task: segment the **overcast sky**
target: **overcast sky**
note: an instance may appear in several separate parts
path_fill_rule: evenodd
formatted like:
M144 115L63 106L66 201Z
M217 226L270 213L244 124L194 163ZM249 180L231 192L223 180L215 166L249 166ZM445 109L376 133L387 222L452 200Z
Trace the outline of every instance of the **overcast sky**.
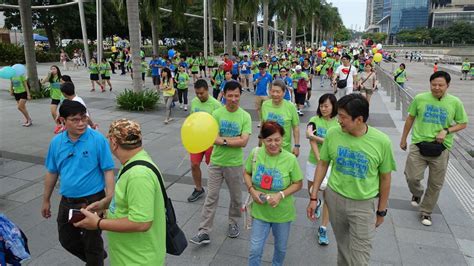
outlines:
M347 28L354 29L357 24L357 31L361 26L363 31L365 25L366 11L366 0L327 0L327 2L331 2L334 6L338 8L340 14L344 24Z

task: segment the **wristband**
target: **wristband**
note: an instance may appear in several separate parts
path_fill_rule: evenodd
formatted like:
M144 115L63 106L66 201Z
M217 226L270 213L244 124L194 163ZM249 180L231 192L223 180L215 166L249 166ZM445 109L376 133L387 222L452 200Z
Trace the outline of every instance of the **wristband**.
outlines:
M318 199L316 198L310 198L310 201L318 201Z
M103 230L100 228L100 224L103 219L104 218L100 218L97 223L97 230Z
M285 199L285 195L283 191L279 191L279 192L281 195L283 199Z

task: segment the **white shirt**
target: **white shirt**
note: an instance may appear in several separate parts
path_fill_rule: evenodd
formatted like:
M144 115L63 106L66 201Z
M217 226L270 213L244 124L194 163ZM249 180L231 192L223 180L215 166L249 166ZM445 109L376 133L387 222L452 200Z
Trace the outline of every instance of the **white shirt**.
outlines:
M349 65L351 66L345 67L344 65L340 65L336 70L335 74L338 75L340 81L346 79L346 75L347 76L347 86L346 88L353 88L353 84L354 80L353 78L356 74L357 76L357 68L353 66ZM350 72L348 76L347 75L348 74L349 70L350 67Z

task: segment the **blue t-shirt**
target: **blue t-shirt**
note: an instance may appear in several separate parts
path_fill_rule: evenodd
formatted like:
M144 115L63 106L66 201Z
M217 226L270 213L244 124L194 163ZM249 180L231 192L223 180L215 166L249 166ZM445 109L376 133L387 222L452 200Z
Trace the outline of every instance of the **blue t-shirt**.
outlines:
M292 79L290 77L286 77L282 79L282 78L280 77L275 78L277 79L281 79L284 81L287 87L285 91L284 99L290 101L291 101L291 94L289 90L291 88L292 90L292 84L293 86Z
M224 79L221 83L220 86L220 88L219 88L222 93L224 90L225 85L227 82L228 81ZM224 105L226 104L226 100L224 96L221 98L221 102L223 106Z
M250 74L251 74L251 68L250 70L252 63L249 59L248 61L241 61L239 64L239 65L241 69L240 73L245 75Z
M231 73L233 75L238 75L239 73L238 67L239 65L238 63L234 63L233 66Z
M67 131L62 132L54 137L50 144L45 164L47 171L54 174L58 174L60 178L60 194L66 197L77 198L92 195L101 191L105 188L104 171L114 170L114 163L108 141L100 132L87 128L86 130L75 143L70 140Z
M159 76L159 69L162 65L162 62L158 59L154 59L156 60L151 60L149 64L150 68L151 68L151 72L152 76Z
M259 96L268 96L267 89L268 89L268 85L272 82L272 76L268 73L267 72L262 76L260 72L255 74L254 73L253 80L255 81L259 79L260 79L256 87L256 95Z

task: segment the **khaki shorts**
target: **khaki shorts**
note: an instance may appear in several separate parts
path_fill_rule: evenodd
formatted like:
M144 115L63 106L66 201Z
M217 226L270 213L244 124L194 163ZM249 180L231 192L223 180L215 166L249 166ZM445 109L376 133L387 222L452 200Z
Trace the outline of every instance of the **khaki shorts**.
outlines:
M364 87L360 89L360 93L364 93L368 95L372 95L374 92L374 90L365 88L366 87Z
M256 96L255 102L255 106L257 110L260 110L263 102L264 101L268 99L268 96Z

